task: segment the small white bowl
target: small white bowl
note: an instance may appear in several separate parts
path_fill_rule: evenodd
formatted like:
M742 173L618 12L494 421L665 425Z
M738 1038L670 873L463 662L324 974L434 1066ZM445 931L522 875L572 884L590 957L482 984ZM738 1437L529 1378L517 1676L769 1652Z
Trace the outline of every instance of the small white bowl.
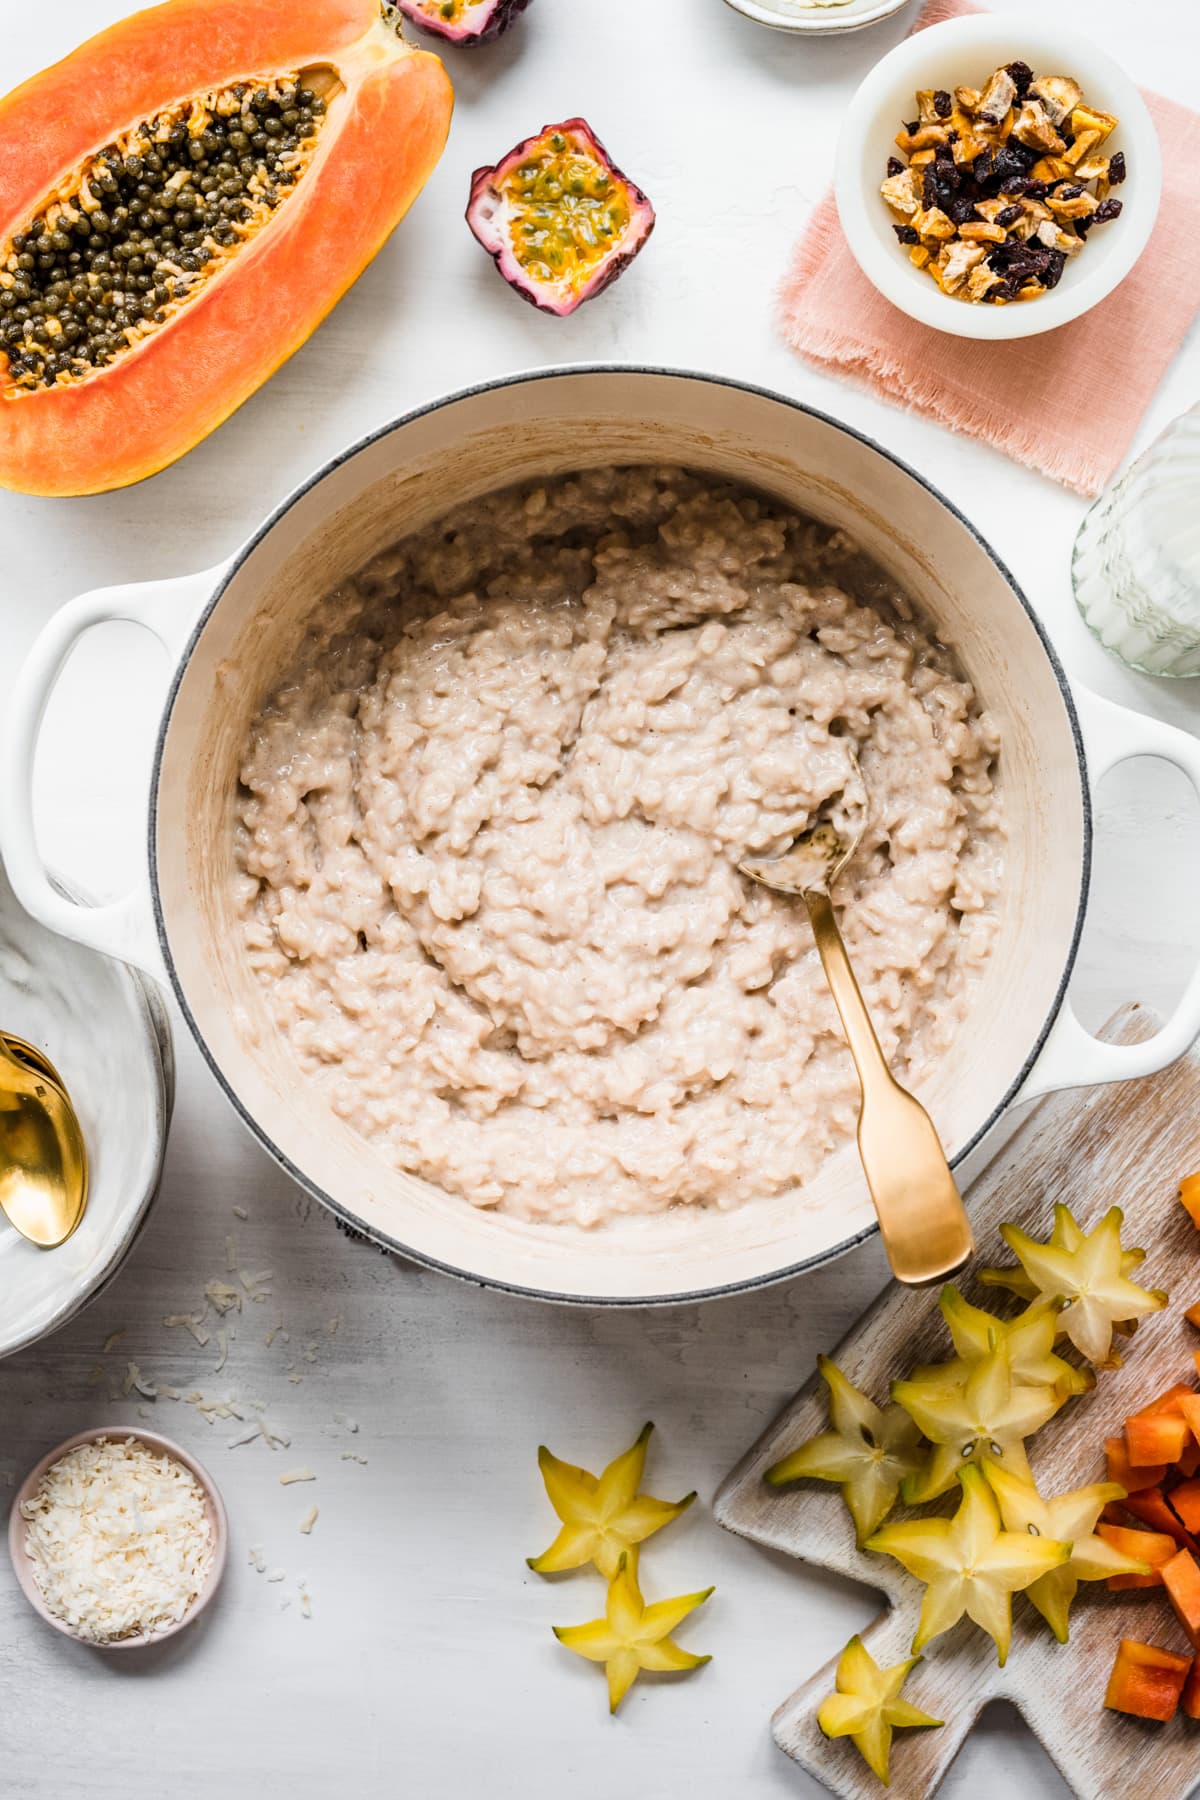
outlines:
M981 340L1009 340L1049 331L1084 314L1115 289L1136 263L1154 228L1161 196L1161 159L1155 126L1136 86L1106 54L1066 24L1032 16L987 13L955 18L911 35L879 61L855 93L844 114L836 161L835 192L843 232L863 272L890 302L919 322L949 334ZM1058 286L1036 301L999 307L970 303L942 293L929 276L914 268L895 236L893 215L878 192L902 122L916 115L916 90L981 84L995 68L1017 59L1027 62L1038 75L1071 75L1080 83L1086 100L1117 116L1120 122L1104 147L1125 152L1129 178L1114 192L1123 202L1122 216L1092 231L1082 252L1068 262Z
M178 1444L157 1433L128 1427L119 1423L80 1432L61 1443L38 1462L19 1487L12 1502L8 1525L8 1546L16 1579L30 1605L49 1625L73 1641L104 1651L127 1650L164 1642L191 1624L208 1605L222 1580L227 1558L228 1534L227 1514L217 1485L202 1464ZM21 1510L24 1503L34 1497L45 1471L76 1447L102 1438L117 1442L133 1438L156 1453L168 1455L189 1470L202 1490L212 1537L212 1556L202 1589L182 1619L160 1630L98 1644L81 1636L49 1609L36 1582L33 1561L27 1550L27 1523Z
M778 31L814 35L831 35L857 30L890 17L909 4L911 0L843 0L843 4L820 6L792 10L779 0L726 0L726 4L747 18Z

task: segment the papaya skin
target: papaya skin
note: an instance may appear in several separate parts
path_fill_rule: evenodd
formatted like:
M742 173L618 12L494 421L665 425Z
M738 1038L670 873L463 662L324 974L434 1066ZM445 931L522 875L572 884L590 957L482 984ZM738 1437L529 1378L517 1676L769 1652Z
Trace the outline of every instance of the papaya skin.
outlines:
M342 86L331 95L311 164L262 230L210 276L180 310L109 366L78 382L20 393L0 377L0 485L44 496L98 493L129 485L166 468L216 429L302 345L370 262L424 186L445 145L453 103L451 84L438 57L408 45L380 14L378 0L302 0L284 9L262 0L168 0L166 4L123 20L0 101L0 138L7 148L0 171L0 243L17 232L61 180L116 134L202 90L252 77L319 66L335 69Z

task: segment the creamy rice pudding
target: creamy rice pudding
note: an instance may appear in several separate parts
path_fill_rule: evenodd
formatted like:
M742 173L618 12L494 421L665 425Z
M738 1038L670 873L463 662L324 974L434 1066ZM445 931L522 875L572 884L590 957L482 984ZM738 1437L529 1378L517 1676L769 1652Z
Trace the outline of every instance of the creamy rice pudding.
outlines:
M533 1220L590 1224L685 1204L726 1208L803 1183L854 1132L858 1087L802 905L774 897L736 872L741 853L775 854L847 780L852 749L871 793L872 820L863 847L834 890L845 938L886 1054L911 1086L952 1043L997 929L1005 831L994 779L998 736L954 657L901 592L845 535L727 482L669 468L632 467L539 482L474 501L379 557L319 608L300 655L254 723L243 757L236 856L243 943L275 1025L330 1106L390 1162L478 1205Z

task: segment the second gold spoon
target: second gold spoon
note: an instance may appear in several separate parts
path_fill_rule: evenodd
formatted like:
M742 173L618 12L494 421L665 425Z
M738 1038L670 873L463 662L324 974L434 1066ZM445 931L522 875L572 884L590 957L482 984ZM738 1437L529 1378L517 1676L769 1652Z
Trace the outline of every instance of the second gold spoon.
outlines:
M852 758L853 778L824 816L777 859L744 858L737 866L746 876L780 894L801 898L806 906L823 967L844 1028L862 1091L857 1143L891 1269L898 1280L914 1286L941 1280L965 1264L974 1249L970 1224L936 1129L923 1106L896 1081L885 1059L851 965L830 898L831 887L861 843L868 819L867 791L856 761Z
M75 1111L49 1060L19 1039L11 1040L0 1032L0 1209L19 1233L41 1248L54 1248L70 1237L84 1214L88 1188L88 1160L83 1134Z

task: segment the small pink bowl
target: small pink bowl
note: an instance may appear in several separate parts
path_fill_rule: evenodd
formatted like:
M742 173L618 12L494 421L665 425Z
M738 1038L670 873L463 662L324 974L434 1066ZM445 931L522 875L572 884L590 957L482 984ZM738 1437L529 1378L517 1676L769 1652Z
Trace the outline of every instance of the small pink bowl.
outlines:
M199 1461L175 1442L156 1433L117 1424L78 1433L61 1443L38 1462L16 1492L9 1517L8 1546L16 1578L30 1605L48 1624L72 1640L101 1650L125 1650L164 1642L193 1622L210 1602L221 1581L227 1557L228 1525L223 1501L213 1479ZM203 1587L184 1618L157 1631L97 1644L81 1636L49 1610L34 1577L34 1564L26 1548L27 1526L21 1510L23 1503L33 1498L47 1469L77 1446L102 1439L119 1442L134 1438L153 1451L166 1454L188 1469L201 1487L212 1534L212 1556Z

